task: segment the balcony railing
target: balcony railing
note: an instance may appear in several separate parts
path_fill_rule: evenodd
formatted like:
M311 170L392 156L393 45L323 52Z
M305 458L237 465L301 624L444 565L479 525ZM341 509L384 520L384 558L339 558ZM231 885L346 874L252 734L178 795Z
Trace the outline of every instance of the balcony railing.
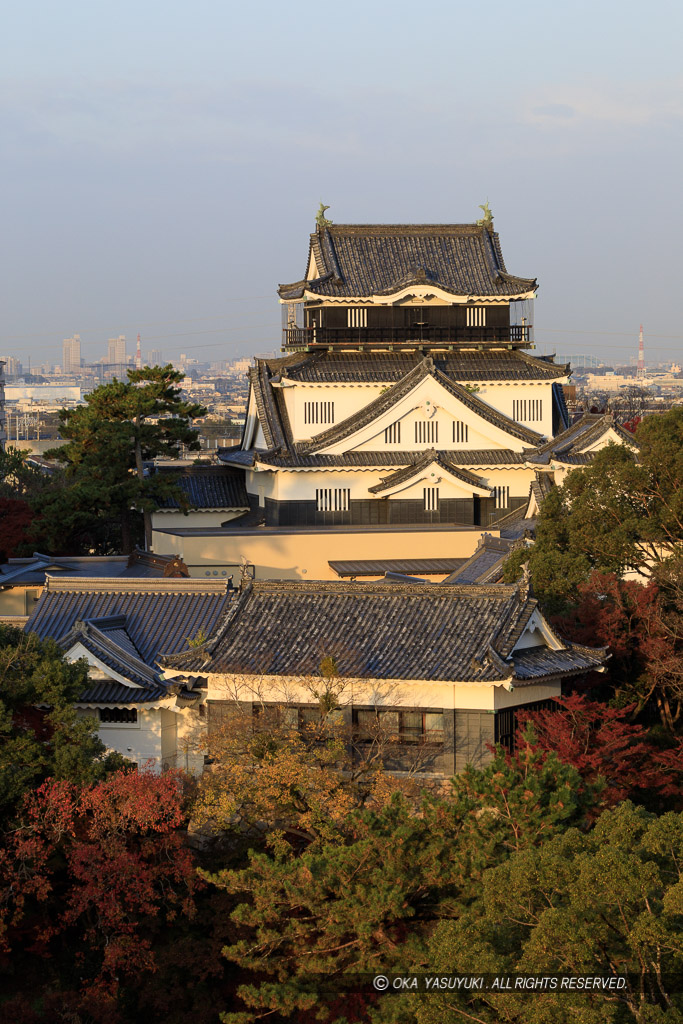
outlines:
M513 345L517 347L531 346L531 324L499 327L469 327L420 325L416 326L340 328L314 327L289 327L284 329L284 347L300 349L317 348L352 347L384 348L389 347L413 347L417 345L442 346L456 345L487 346Z

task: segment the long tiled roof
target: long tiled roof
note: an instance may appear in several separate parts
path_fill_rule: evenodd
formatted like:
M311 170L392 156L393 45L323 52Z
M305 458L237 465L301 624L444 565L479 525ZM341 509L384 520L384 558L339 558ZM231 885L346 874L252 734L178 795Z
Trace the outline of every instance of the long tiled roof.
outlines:
M434 463L469 487L489 490L493 489L473 473L456 468L440 456L436 450L432 449L422 453L422 457L413 464L397 471L384 478L377 484L368 488L370 493L381 493L394 487L407 482Z
M494 682L517 677L512 650L537 606L535 599L521 597L516 586L444 586L392 583L303 583L292 581L255 581L242 593L205 646L163 660L169 668L193 671L298 677L318 674L322 657L333 655L342 677L384 679L413 679Z
M304 454L294 449L285 453L257 451L249 453L255 463L282 468L322 468L379 468L414 465L424 457L424 450L408 451L352 451L334 455L318 453ZM486 449L482 450L438 450L439 457L451 467L525 464L529 455L525 453L519 453L506 449Z
M47 576L46 586L25 627L26 632L34 631L42 638L50 637L57 640L66 635L78 620L89 620L112 616L125 616L126 632L145 663L152 666L159 653L178 652L187 646L187 638L196 636L200 631L208 635L230 603L233 596L226 581L195 579L68 579Z
M265 360L274 380L285 378L303 383L394 383L400 380L423 360L421 353L399 353L393 352L373 353L324 351ZM501 350L438 352L431 353L436 368L453 380L463 382L509 380L554 380L565 377L570 373L570 364L556 364L550 359L534 357L519 350Z
M467 560L450 558L424 558L420 559L389 558L385 559L333 560L328 562L329 566L340 577L382 576L387 573L400 574L445 575L458 569Z
M235 470L222 466L193 467L183 469L157 470L183 491L193 509L249 509L249 504L244 481L244 474L239 470ZM162 508L175 509L180 507L178 500L170 497L163 504Z
M116 681L103 680L92 682L79 698L78 704L103 705L101 704L119 706L124 705L149 703L165 699L168 695L166 688L161 687L155 692L150 689L136 689Z
M503 259L498 235L487 227L474 224L446 225L351 225L333 224L312 234L308 261L313 256L319 277L279 286L279 294L282 299L298 299L306 292L325 297L360 297L388 295L416 284L431 284L454 295L476 297L525 295L536 290L536 279L516 277L507 273Z
M183 563L174 555L156 555L136 549L130 556L75 556L55 557L36 552L29 558L13 558L0 567L0 587L11 586L43 585L47 575L59 574L68 577L102 578L131 577L159 577L183 574ZM188 574L185 566L184 574Z
M502 431L521 440L531 446L536 446L543 440L542 435L519 424L486 404L465 388L451 380L435 368L432 358L427 356L403 378L356 413L297 446L299 451L309 453L339 442L366 426L397 403L425 378L431 376L471 411Z

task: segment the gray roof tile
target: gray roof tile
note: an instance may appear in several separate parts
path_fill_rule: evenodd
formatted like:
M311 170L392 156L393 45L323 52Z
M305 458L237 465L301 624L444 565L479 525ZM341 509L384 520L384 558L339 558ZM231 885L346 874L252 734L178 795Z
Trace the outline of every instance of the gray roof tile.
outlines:
M324 351L301 355L265 360L273 377L279 379L283 377L303 383L394 383L400 380L416 366L423 358L421 353L401 353L391 352L373 353ZM571 370L568 364L556 364L550 360L532 356L518 350L499 349L482 351L468 350L431 353L436 368L454 381L460 382L510 380L552 380L567 376Z
M192 509L249 509L249 502L245 487L243 471L225 466L196 467L192 466L182 470L157 468L157 472L168 478L183 491ZM168 498L162 507L169 509L176 509L180 507L177 498Z
M187 637L194 637L200 631L208 635L232 600L233 592L229 591L227 582L196 579L164 579L146 580L134 579L100 580L54 578L48 577L45 588L25 627L26 632L34 631L42 638L50 637L58 640L67 634L78 620L95 619L115 615L124 616L128 635L146 664L153 665L159 653L180 651L187 646Z
M508 586L444 586L392 583L301 583L293 581L254 581L224 617L215 633L203 647L164 659L166 666L191 671L261 675L305 676L318 674L322 657L333 655L341 676L380 679L418 679L491 682L513 676L516 668L508 656L538 604L535 600L521 598L517 588Z
M414 283L431 283L446 291L459 296L511 296L536 291L536 279L514 277L506 272L498 235L488 228L473 224L455 225L351 225L333 224L312 234L309 252L314 256L320 278L280 286L279 293L282 298L298 299L307 290L321 296L338 297L355 297L390 294Z

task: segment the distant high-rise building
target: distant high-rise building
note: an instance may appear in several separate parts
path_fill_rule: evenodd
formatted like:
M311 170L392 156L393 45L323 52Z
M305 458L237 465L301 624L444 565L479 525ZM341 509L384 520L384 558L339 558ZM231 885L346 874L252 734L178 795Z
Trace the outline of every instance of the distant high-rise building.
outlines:
M18 377L22 375L23 369L22 363L14 356L7 355L5 356L1 356L0 359L4 364L5 373L7 377Z
M122 335L116 338L112 338L108 339L108 355L107 362L110 364L125 365L127 361L126 348L126 337Z
M62 370L64 374L67 374L79 371L81 366L81 344L80 335L75 334L70 338L63 340L63 351Z
M162 350L154 349L147 352L147 365L152 366L162 366L165 364L163 363Z

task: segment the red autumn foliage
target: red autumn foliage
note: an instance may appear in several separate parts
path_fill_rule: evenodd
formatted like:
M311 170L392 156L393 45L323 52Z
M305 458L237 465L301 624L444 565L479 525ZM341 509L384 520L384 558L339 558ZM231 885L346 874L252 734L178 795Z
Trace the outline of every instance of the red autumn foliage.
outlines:
M683 739L672 749L661 750L649 741L646 729L627 720L633 707L614 708L577 694L556 700L556 709L526 712L520 719L532 723L540 748L554 751L560 759L576 768L586 782L596 782L599 776L606 782L602 800L604 805L611 806L627 798L637 798L644 791L652 791L660 797L667 798L667 809L683 809Z
M623 580L612 574L594 573L588 581L577 588L577 603L570 613L552 619L564 635L580 643L609 647L608 680L620 704L632 704L638 713L649 705L655 706L665 727L672 735L683 711L683 651L680 640L680 621L673 622L657 583L652 581L645 585L632 580Z
M179 831L184 822L181 781L177 774L119 773L93 786L80 788L68 782L49 780L25 798L19 826L10 833L0 856L0 877L5 894L0 913L0 941L5 951L27 952L55 958L63 941L79 975L81 1000L99 1007L97 1020L106 1020L105 1007L112 1005L121 980L156 968L150 935L180 914L191 917L196 884L193 859Z

